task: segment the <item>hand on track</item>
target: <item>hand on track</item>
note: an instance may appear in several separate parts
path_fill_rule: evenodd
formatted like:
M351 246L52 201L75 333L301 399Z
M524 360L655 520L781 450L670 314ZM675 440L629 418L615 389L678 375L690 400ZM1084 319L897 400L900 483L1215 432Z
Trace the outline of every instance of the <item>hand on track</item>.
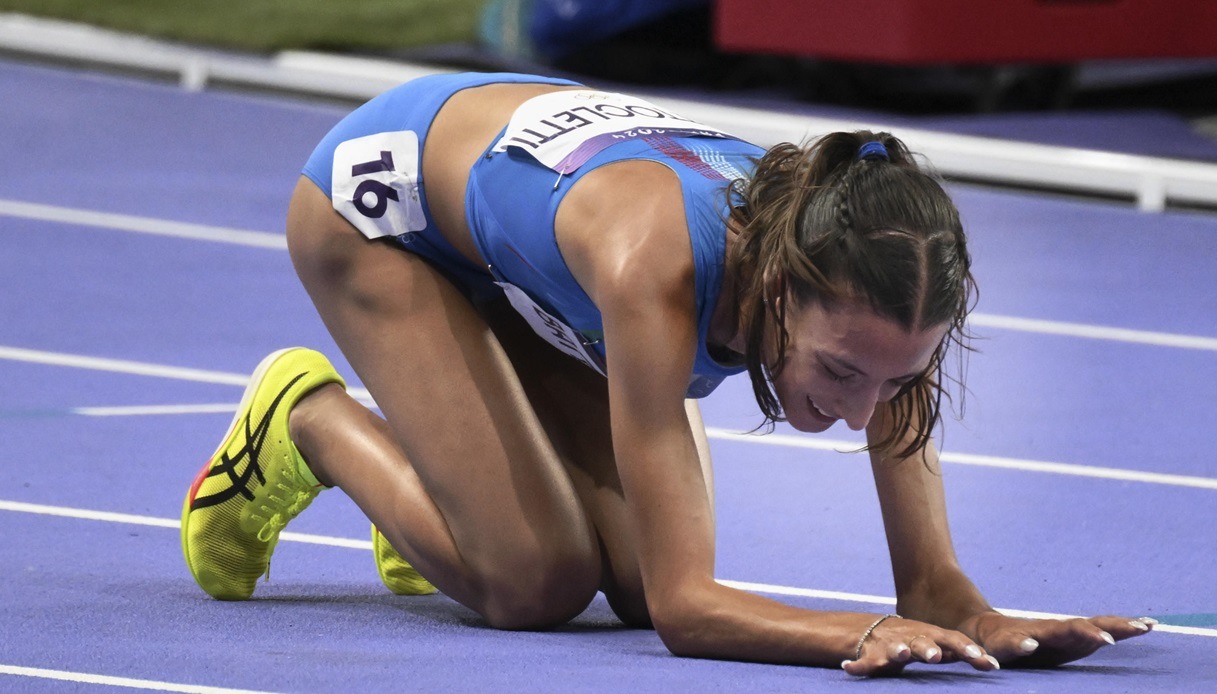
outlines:
M912 620L894 618L883 621L864 642L860 659L843 661L842 667L848 674L858 676L885 676L898 675L907 665L917 662L935 664L963 661L980 671L991 671L999 668L998 662L990 656L974 641L963 633Z
M994 612L985 612L970 618L961 625L961 630L970 634L1004 665L1015 667L1052 667L1083 658L1102 648L1123 640L1148 633L1157 621L1147 618L1133 619L1115 616L1102 616L1061 620L1051 619L1017 619Z

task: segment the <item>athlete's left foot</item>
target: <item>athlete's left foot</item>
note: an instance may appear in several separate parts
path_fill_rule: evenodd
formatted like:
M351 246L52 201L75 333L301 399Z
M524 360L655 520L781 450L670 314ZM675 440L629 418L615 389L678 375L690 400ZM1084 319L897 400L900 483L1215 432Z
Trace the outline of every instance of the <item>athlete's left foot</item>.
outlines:
M323 488L312 476L289 436L288 421L290 411L303 396L328 382L346 386L324 355L301 347L277 351L262 361L252 377L226 437L190 486L182 509L181 540L186 563L198 585L211 596L223 600L243 600L251 597L259 577L269 573L270 559L283 528L310 504Z

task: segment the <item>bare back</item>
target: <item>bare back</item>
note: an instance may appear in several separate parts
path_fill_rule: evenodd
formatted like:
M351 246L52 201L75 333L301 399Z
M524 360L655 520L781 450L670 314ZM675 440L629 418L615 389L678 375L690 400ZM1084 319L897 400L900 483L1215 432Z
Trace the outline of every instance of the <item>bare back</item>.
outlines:
M529 99L543 94L583 87L563 87L546 84L522 84L513 83L487 85L463 90L453 95L436 115L423 149L422 169L430 209L442 236L470 261L481 267L486 266L472 240L465 216L465 193L471 169L477 159L506 124L517 107Z
M636 159L609 164L581 179L561 203L555 225L556 239L575 279L594 300L598 294L598 278L627 264L671 263L678 258L686 271L692 272L692 258L682 205L670 203L681 198L678 177L663 164ZM441 235L466 258L481 268L487 264L474 244L465 214L465 197L471 169L521 104L529 99L552 92L586 88L535 84L504 83L468 88L453 95L436 115L423 149L422 167L430 210ZM665 237L665 252L638 253L644 236L657 234ZM625 228L620 228L619 219L624 214L633 221ZM607 228L617 228L613 234L603 233Z

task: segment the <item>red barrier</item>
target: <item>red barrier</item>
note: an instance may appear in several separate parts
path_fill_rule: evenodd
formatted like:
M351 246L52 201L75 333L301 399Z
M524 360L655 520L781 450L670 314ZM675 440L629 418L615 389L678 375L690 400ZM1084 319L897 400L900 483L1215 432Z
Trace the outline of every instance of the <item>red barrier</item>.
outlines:
M1029 62L1074 62L1085 59L1217 56L1217 0L716 0L715 39L718 46L726 51L793 55L855 61L900 64Z

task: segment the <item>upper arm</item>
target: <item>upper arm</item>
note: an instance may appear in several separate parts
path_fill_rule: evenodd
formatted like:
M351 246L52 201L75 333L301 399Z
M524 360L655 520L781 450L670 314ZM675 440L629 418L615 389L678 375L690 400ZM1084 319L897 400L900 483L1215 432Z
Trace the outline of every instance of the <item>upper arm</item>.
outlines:
M664 608L690 593L682 587L713 580L713 514L684 399L698 347L693 261L678 179L668 168L649 162L623 162L610 167L615 170L584 188L585 195L559 212L559 242L573 274L598 307L603 318L614 452L630 516L649 606L658 628L662 622Z
M685 407L685 395L695 353L697 333L691 305L693 292L662 284L651 276L621 285L634 296L609 300L604 312L613 447L624 494L634 524L633 535L648 601L657 629L664 630L672 613L695 607L684 601L713 580L714 556L713 512L700 459Z

